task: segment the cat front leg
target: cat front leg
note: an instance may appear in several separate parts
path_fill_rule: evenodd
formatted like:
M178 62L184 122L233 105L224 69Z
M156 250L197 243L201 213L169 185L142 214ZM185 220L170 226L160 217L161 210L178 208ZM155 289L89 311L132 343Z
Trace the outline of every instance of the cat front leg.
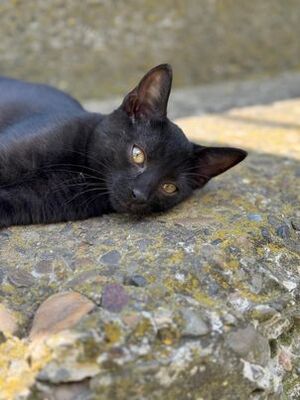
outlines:
M65 177L58 180L46 180L48 181L34 179L30 182L7 187L0 187L0 229L15 225L41 224L62 222L79 220L102 215L113 211L107 195L103 196L101 192L94 191L94 188L84 187L80 183L78 187L71 184L69 189L66 185L70 178Z
M12 225L19 225L30 224L34 222L40 222L42 218L41 205L36 196L32 193L30 189L24 185L12 186L4 185L4 188L0 189L0 228L4 228L8 227Z

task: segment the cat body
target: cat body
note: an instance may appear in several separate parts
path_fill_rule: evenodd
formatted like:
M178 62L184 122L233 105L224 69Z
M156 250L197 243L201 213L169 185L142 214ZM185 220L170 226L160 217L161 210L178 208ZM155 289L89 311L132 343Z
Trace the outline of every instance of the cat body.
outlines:
M110 212L125 212L142 214L169 209L192 194L193 190L202 186L210 179L241 161L247 155L243 150L228 148L207 148L190 143L181 130L167 118L167 104L171 87L172 73L169 65L164 64L151 69L133 90L127 95L119 108L108 115L88 112L72 97L47 85L33 84L7 78L0 78L0 227L23 224L56 222L88 218Z

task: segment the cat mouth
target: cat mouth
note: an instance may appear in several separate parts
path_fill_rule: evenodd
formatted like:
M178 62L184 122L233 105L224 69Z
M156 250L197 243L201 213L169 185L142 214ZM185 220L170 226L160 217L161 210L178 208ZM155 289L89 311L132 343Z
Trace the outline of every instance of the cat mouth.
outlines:
M144 203L142 204L123 201L118 199L119 200L114 199L113 205L114 207L118 212L135 214L140 215L149 214L150 210L148 205Z
M138 214L144 214L148 212L149 214L149 210L147 204L129 204L128 207L130 211L130 212Z

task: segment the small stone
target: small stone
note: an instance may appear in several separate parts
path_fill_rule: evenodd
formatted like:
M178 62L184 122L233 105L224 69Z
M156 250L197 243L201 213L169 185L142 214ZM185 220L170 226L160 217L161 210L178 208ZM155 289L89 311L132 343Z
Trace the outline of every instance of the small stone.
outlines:
M289 227L285 224L284 224L280 226L276 229L276 231L277 235L283 239L286 239L290 237L290 231Z
M220 290L220 288L218 284L218 283L211 281L210 283L209 281L208 288L208 294L211 296L216 296Z
M251 280L251 291L256 294L257 294L261 293L262 289L263 289L264 285L263 277L261 275L257 274L252 274L254 275L250 278Z
M0 234L0 239L1 241L6 239L10 238L11 235L10 232L5 231L1 231Z
M181 312L185 321L185 326L182 331L182 335L184 336L188 336L195 337L207 335L210 331L210 329L206 322L205 322L199 314L194 311L189 309L186 309Z
M0 345L5 342L6 342L7 338L6 337L0 329Z
M250 312L251 318L260 321L258 322L263 322L268 320L272 318L278 312L273 308L268 305L260 304L255 306L250 310Z
M81 270L86 268L90 268L94 263L92 259L88 257L82 257L75 259L72 263L72 270Z
M137 241L136 244L140 251L146 251L153 242L154 241L152 241L148 239L141 239Z
M241 250L237 247L235 246L229 246L228 251L229 249L230 254L236 255L240 255L241 254Z
M221 242L222 244L222 239L216 239L212 241L211 244L215 246L220 244Z
M0 303L0 332L6 333L13 334L15 333L17 329L17 325L16 320L11 311L4 305Z
M300 218L294 218L291 220L291 224L294 230L299 231L300 231Z
M110 251L101 256L100 261L104 263L104 264L111 265L118 265L121 257L121 255L117 250L113 250L111 251Z
M132 327L136 326L139 320L139 318L138 314L134 313L131 313L124 315L122 318L123 323L127 325L128 327Z
M257 331L256 331L252 325L245 328L241 328L235 331L229 333L226 340L227 345L235 352L240 356L246 360L252 363L259 364L265 366L270 358L270 351L269 344L268 340Z
M67 400L75 400L91 399L91 392L89 388L89 381L84 381L82 382L75 382L61 383L58 385L53 385L50 387L44 387L46 386L39 387L40 391L45 394L44 399ZM37 386L41 386L38 381Z
M59 368L56 372L55 382L56 381L68 381L70 379L70 375L69 371L65 368Z
M282 221L277 217L271 214L271 215L268 216L268 221L270 225L276 226L280 224L281 224Z
M58 293L51 296L40 305L35 315L32 327L29 337L33 339L44 337L72 327L85 315L91 311L95 306L93 302L92 302L84 296L76 292L61 292L63 293Z
M267 339L276 339L284 333L287 333L293 324L293 320L291 318L282 316L280 313L278 313L268 320L259 324L259 329Z
M287 351L281 350L278 357L279 364L283 367L284 370L289 372L292 371L293 367L292 360L291 361L291 356Z
M85 271L76 276L68 282L67 281L66 287L74 287L78 285L82 284L91 279L95 279L99 274L97 270L95 269L91 270Z
M285 280L282 280L281 282L284 287L289 291L292 291L297 288L298 285L297 282Z
M35 282L34 278L30 273L25 270L18 269L14 268L10 268L8 271L8 278L11 283L15 286L18 287L28 287L32 286Z
M104 290L102 295L101 306L106 309L112 312L119 312L126 306L129 301L129 296L121 285L117 284L111 284L104 287Z
M247 220L258 222L262 220L262 216L260 214L256 214L253 213L249 214L248 214L247 218L249 219Z
M34 268L35 272L39 274L50 274L53 272L53 268L52 261L48 260L43 260L39 262L38 262Z
M134 275L130 277L126 277L124 280L124 284L129 285L135 286L138 287L145 287L147 284L147 279L140 275Z
M261 234L263 238L264 239L269 243L270 243L272 239L271 240L271 236L269 230L267 228L263 227L262 229L261 227Z

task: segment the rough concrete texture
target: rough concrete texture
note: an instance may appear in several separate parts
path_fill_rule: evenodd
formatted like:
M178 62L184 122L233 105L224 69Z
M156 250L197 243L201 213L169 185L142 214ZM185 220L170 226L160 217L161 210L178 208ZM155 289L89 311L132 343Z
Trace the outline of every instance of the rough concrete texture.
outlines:
M228 113L180 120L180 124L191 138L202 143L230 144L247 148L250 153L244 163L214 180L204 189L168 213L137 220L127 215L109 215L83 222L31 227L15 227L1 231L0 300L10 321L14 317L18 332L0 336L0 399L65 400L72 399L118 399L264 400L297 400L300 396L300 311L299 303L300 241L300 99L272 105L233 110ZM90 300L97 306L74 327L54 334L42 341L27 339L35 313L41 303L54 293L76 291Z
M175 67L175 86L190 86L201 83L277 72L300 68L300 9L298 0L200 0L130 0L126 1L98 0L25 0L1 0L0 5L0 73L33 80L51 83L82 98L97 98L126 93L136 83L136 79L151 67L162 62L169 62Z

